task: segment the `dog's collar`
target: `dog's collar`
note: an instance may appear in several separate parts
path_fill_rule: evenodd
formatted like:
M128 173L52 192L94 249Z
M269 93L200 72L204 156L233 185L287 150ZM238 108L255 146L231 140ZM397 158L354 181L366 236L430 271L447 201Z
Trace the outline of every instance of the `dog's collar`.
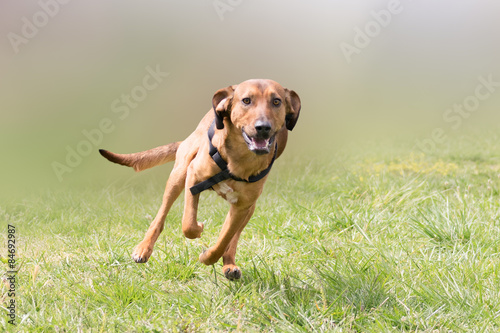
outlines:
M276 158L278 148L277 144L277 140L275 140L275 148L273 157L268 167L257 175L251 176L247 179L243 179L238 177L234 175L229 171L227 162L222 158L218 150L212 143L212 139L214 135L215 131L215 120L211 125L208 131L209 151L210 156L217 165L222 171L204 181L201 182L195 185L190 188L191 193L194 195L198 194L225 180L230 179L237 181L241 181L251 183L256 182L260 180L266 176L269 172Z

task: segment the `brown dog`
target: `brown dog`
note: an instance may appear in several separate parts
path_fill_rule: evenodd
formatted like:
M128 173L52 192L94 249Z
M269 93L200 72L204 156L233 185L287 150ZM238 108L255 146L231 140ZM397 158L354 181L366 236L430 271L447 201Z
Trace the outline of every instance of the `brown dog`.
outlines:
M200 191L211 188L231 204L230 209L216 243L201 254L198 260L207 265L212 265L223 257L223 271L226 277L231 280L241 278L241 271L235 264L236 247L241 233L254 211L257 200L261 193L269 171L275 159L280 156L286 145L288 135L287 130L292 130L298 120L301 104L299 97L294 91L286 89L275 81L258 79L246 81L217 91L212 100L213 108L205 115L194 132L183 141L162 146L146 151L133 154L115 154L105 150L100 150L101 154L110 161L132 167L138 171L175 160L175 164L167 182L161 206L142 241L138 244L133 252L132 257L137 263L147 262L152 253L154 245L163 229L166 216L173 203L185 187L190 189L185 191L185 204L182 222L182 229L185 237L192 239L200 237L203 230L203 224L197 221L197 209Z

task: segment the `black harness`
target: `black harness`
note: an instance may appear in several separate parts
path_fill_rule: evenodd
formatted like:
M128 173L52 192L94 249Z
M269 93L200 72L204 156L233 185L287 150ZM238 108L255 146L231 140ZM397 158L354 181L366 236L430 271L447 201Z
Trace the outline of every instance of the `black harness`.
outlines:
M228 179L232 179L236 181L241 181L251 183L256 182L260 180L266 176L269 172L275 160L277 152L277 141L275 144L275 148L273 158L271 162L267 168L258 174L253 176L249 176L248 180L240 178L230 173L227 162L222 158L219 152L216 147L212 143L212 139L214 135L215 129L215 122L213 122L210 127L208 131L209 149L209 154L213 160L222 171L204 181L201 182L191 187L190 190L193 195L199 194L200 193L223 181Z

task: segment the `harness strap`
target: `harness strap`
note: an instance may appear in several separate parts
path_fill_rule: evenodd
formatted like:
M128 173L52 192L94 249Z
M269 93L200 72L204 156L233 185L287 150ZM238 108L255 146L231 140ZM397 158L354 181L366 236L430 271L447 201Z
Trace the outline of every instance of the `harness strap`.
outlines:
M275 160L277 152L277 141L275 144L275 149L272 161L267 168L260 173L254 176L250 176L248 180L240 178L230 173L227 162L222 158L219 152L215 146L213 146L212 141L215 131L215 120L211 125L208 131L209 147L209 153L211 157L217 165L222 171L204 181L201 182L189 188L193 196L200 193L227 179L232 179L236 181L242 181L250 183L256 182L260 180L266 176L269 172Z

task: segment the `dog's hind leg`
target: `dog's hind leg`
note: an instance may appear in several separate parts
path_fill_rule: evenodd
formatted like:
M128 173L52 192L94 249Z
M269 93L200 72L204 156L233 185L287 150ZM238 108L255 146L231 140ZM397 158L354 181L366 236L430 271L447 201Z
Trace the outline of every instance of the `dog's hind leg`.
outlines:
M143 263L147 261L152 254L154 245L163 229L166 217L172 205L181 193L185 186L186 175L188 167L191 162L196 155L197 151L197 147L193 145L192 141L188 138L180 146L177 152L174 167L168 179L160 208L155 218L152 222L142 241L135 248L132 255L133 260L138 263Z
M147 262L153 251L154 245L163 229L166 217L172 205L184 188L186 172L184 166L180 167L174 167L167 182L161 206L155 218L152 222L142 241L137 245L133 252L132 257L135 262L140 263Z

